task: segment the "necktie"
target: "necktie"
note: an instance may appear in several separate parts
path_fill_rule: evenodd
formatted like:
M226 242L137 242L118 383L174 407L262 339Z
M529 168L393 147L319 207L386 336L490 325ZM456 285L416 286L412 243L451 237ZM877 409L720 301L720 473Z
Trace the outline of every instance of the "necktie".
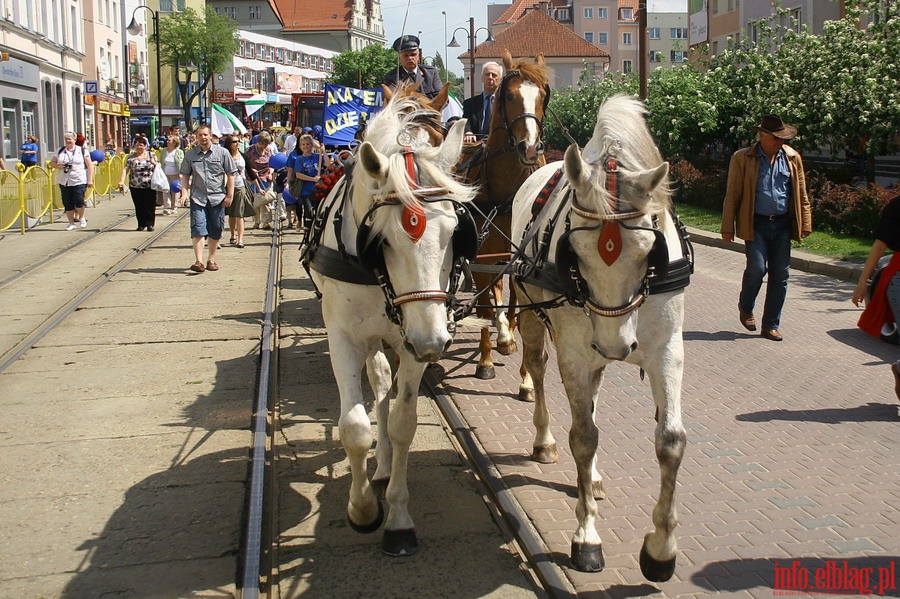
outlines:
M485 103L484 116L481 133L487 136L490 132L490 124L492 116L492 107L494 95L492 94L485 97Z

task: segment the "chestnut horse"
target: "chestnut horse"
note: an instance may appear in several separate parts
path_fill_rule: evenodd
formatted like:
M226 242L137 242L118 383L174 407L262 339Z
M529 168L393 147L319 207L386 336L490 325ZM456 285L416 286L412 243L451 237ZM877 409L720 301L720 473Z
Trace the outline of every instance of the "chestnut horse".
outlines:
M546 163L543 157L542 124L550 95L547 70L542 53L532 62L514 62L508 50L504 50L503 62L505 73L496 94L489 135L485 141L465 147L456 172L465 182L479 186L473 209L477 225L485 236L480 247L478 256L471 268L476 287L480 292L476 300L483 305L486 299L491 299L494 307L503 305L503 282L497 275L501 270L496 265L510 256L511 206L515 193L532 172ZM508 355L516 351L514 306L504 312L492 307L480 307L475 311L479 317L493 319L496 312L497 348L500 354ZM480 355L475 375L481 379L493 379L495 375L491 354L492 342L490 329L481 328ZM514 289L510 286L510 306L516 305ZM476 265L492 265L480 268Z

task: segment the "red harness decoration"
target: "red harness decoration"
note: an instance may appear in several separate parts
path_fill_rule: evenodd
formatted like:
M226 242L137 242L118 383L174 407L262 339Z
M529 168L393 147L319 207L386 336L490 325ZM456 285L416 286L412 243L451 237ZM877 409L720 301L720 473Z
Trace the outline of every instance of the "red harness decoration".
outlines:
M617 260L621 253L622 249L622 239L618 221L607 221L602 227L598 242L598 252L604 263L610 266ZM618 169L616 157L612 156L606 160L606 169L607 175L606 184L606 188L611 197L618 199L618 192L617 177Z
M420 240L425 231L426 225L426 216L423 209L420 205L410 206L408 205L404 207L402 214L402 226L404 230L409 236L412 241L416 243ZM420 188L416 182L414 152L408 147L406 147L404 153L408 181L411 188L416 189Z

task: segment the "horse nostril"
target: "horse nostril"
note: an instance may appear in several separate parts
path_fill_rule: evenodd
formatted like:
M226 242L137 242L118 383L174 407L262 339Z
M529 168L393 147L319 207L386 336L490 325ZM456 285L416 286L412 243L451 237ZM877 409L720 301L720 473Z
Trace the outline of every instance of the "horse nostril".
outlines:
M449 349L453 341L452 338L446 342L442 352L443 353L447 352Z
M638 347L638 342L636 341L632 343L630 347L631 352L634 352Z
M539 142L536 146L537 151L538 155L540 155L544 154L545 148L543 142Z

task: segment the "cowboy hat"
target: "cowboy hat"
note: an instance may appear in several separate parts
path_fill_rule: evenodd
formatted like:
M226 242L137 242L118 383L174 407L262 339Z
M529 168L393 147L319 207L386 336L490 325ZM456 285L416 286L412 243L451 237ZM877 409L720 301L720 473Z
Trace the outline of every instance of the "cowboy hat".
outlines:
M392 49L398 52L409 50L418 49L420 45L420 41L419 38L413 35L404 35L395 40L392 45Z
M775 115L765 115L762 119L761 124L752 128L758 131L762 131L770 134L777 138L787 141L793 139L797 134L797 128L791 125L784 123L782 119Z

